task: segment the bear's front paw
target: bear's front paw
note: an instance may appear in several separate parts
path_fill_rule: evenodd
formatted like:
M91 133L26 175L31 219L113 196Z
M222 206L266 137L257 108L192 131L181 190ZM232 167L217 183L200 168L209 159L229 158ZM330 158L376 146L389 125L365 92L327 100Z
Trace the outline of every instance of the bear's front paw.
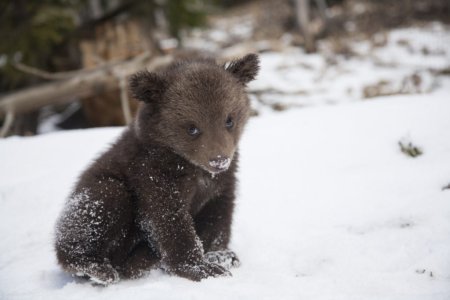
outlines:
M106 264L92 263L86 268L81 272L75 275L79 276L83 275L88 277L93 283L100 285L106 286L110 284L117 283L119 280L119 275L117 271L109 264L105 263Z
M229 250L220 250L218 251L213 251L209 252L204 255L205 260L211 263L213 263L221 266L227 270L229 270L233 267L238 267L240 266L240 262L237 256L233 251Z
M221 266L214 263L211 263L207 261L202 261L196 264L186 264L170 270L177 275L194 281L199 281L206 278L210 277L229 276L233 275L227 270Z

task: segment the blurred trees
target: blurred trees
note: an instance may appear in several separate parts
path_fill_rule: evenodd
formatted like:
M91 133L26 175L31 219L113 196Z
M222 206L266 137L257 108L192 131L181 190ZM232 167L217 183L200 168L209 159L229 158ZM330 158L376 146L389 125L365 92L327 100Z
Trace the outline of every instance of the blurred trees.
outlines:
M109 1L97 0L0 0L0 91L3 92L23 86L36 81L36 78L30 78L12 67L13 61L19 61L27 65L51 71L58 71L76 68L80 67L80 55L78 47L79 40L95 32L97 25L108 20L130 18L143 20L148 25L147 29L149 34L159 20L165 19L169 33L177 38L181 29L185 27L203 25L205 18L205 9L207 0L113 0Z
M358 35L364 37L393 27L410 25L419 20L437 20L450 22L450 2L446 0L402 0L396 1L378 0L219 0L0 0L0 124L4 123L7 110L2 109L6 95L29 86L68 77L67 70L92 70L135 58L140 55L158 56L166 51L180 46L184 28L204 25L210 12L216 12L215 16L209 19L235 20L241 28L232 33L232 39L223 38L231 33L224 26L215 28L224 31L220 34L211 34L211 42L223 48L246 44L245 51L269 51L268 43L255 43L259 41L278 41L274 48L281 46L280 40L290 40L291 45L304 48L308 51L315 51L313 39L331 38L337 40L335 53L347 54L345 37ZM88 95L72 95L72 102L81 103L81 114L87 122L85 126L118 125L124 123L123 103L118 96L124 92L119 88L117 76L103 81L108 83L108 90L102 90L102 85L94 86ZM31 110L14 115L15 134L35 133L39 111ZM309 12L303 22L302 29L311 35L301 34L299 16L305 13L305 3ZM218 7L227 7L227 13L219 16L218 12L223 12ZM130 102L130 111L136 110L136 103ZM237 19L232 17L241 11L243 18ZM52 106L59 113L65 106ZM249 47L250 43L264 48ZM325 6L328 17L324 18Z
M76 8L82 4L78 1L64 0L53 0L33 1L21 0L7 1L3 0L0 5L0 53L1 57L0 70L0 91L3 91L18 87L26 83L24 74L12 68L10 62L14 60L19 60L27 64L42 68L46 68L53 65L49 60L56 48L64 42L67 37L76 28L75 19L73 13Z
M161 51L159 42L161 38L179 37L180 32L183 28L204 25L208 4L217 2L212 0L33 0L0 0L0 94L48 80L53 76L38 76L48 72L58 72L76 69L94 68L112 61L124 60L149 50L155 55ZM19 134L34 133L37 123L37 112L15 118L15 132ZM84 99L84 103L92 106L84 113L88 116L100 115L97 110L89 111L93 106L98 109L111 106L103 104L112 99L112 107L118 100L117 93L113 91L108 100L108 95L93 99ZM91 125L115 125L123 124L123 115L117 117L117 111L115 115L102 121L90 120ZM6 114L0 111L0 124Z

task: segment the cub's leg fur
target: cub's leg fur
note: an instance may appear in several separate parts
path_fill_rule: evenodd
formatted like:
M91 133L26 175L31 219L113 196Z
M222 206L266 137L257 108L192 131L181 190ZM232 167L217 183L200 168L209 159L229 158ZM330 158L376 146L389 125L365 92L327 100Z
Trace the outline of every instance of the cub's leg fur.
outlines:
M137 246L140 240L139 234L134 221L133 200L122 182L114 178L88 175L84 175L71 197L62 216L59 220L56 230L57 235L55 247L58 261L62 267L71 273L82 276L87 276L96 283L107 284L117 282L120 276L125 277L131 277L141 273L143 268L150 268L155 262L155 255L151 256L150 248L147 246L149 257L145 257ZM85 184L88 180L89 184Z
M148 271L152 269L158 268L160 263L160 256L149 246L147 242L141 241L131 252L128 256L125 262L118 266L117 267L121 278L133 279L138 278L142 276Z
M230 237L232 215L234 206L233 201L233 192L228 195L223 195L212 200L207 203L203 209L199 212L195 218L195 225L196 231L203 244L205 252L205 260L219 265L228 270L232 267L236 267L240 264L237 255L232 251L227 249Z

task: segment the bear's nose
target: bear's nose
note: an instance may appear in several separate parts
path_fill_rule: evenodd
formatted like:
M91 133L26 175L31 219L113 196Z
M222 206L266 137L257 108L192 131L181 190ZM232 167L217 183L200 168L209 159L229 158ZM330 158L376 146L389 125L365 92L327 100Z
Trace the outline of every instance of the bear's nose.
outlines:
M215 158L210 160L209 163L209 165L218 171L224 171L228 169L230 165L231 161L231 159L220 155Z

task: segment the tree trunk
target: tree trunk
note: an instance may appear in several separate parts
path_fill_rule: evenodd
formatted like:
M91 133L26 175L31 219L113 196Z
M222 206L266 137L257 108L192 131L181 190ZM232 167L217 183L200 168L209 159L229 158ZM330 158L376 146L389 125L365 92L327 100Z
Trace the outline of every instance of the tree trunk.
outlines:
M303 34L305 41L305 49L307 53L315 52L316 50L315 42L313 34L311 32L309 24L310 10L310 4L309 0L296 0L296 12L297 22Z

